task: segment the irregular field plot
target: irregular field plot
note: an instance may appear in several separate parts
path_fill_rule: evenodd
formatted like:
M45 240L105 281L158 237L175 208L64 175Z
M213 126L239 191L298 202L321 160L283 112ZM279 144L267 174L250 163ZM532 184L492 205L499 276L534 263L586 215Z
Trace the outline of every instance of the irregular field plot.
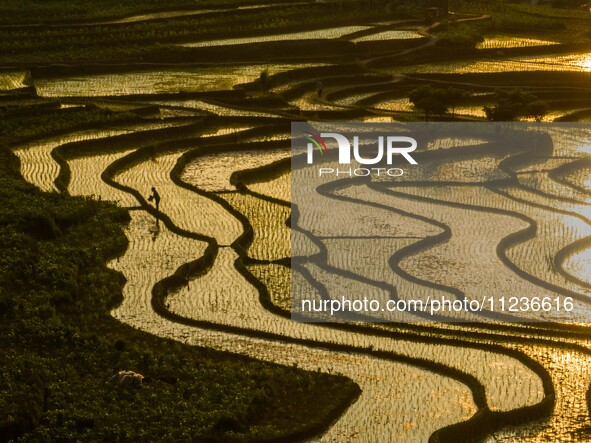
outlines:
M484 41L477 44L478 49L498 48L500 49L505 48L552 45L558 44L558 42L547 40L503 35L495 36L485 37Z
M526 222L514 220L518 223L512 229L510 223L498 221L496 227L502 226L506 231L495 230L492 221L494 215L470 210L471 217L467 217L467 213L455 222L451 220L446 221L459 237L457 241L460 250L446 261L446 255L439 252L439 247L431 252L432 256L423 255L423 267L417 268L416 273L455 287L463 288L465 292L483 293L483 288L489 287L489 294L512 296L516 294L527 297L556 297L556 293L533 284L515 274L508 268L501 266L501 262L492 258L493 252L496 258L496 244L511 231L516 232L527 227ZM526 242L519 242L507 249L507 255L510 260L527 273L544 281L554 282L581 292L586 290L565 282L563 278L552 269L551 261L558 250L574 241L573 235L579 229L587 231L591 228L577 219L564 215L547 211L506 198L487 195L490 191L479 188L452 189L437 189L437 195L432 188L429 196L442 202L451 201L485 207L492 207L526 214L538 223L537 235ZM482 267L477 271L465 272L473 265L460 258L465 254L469 254L468 245L460 245L460 238L475 235L473 245L490 244L488 256L497 263L491 270L492 274L486 277L487 266ZM583 322L588 321L588 305L574 300L575 310L570 315L565 312L540 313L541 316L554 315L556 321L574 320ZM435 263L447 267L448 272L437 279L434 274L439 272L431 268ZM442 217L446 212L449 216L456 210L440 206L438 217ZM404 260L403 264L409 271L420 256L413 259ZM403 191L415 195L425 195L425 190L414 188ZM480 254L463 256L481 259L486 257ZM481 230L491 230L496 231L484 235ZM457 259L464 263L461 267L455 268L458 264ZM473 277L466 281L465 276ZM445 249L450 246L441 246Z
M567 71L587 72L591 71L591 55L584 53L575 53L577 54L542 56L525 56L513 59L507 58L497 60L485 61L480 60L476 61L467 61L441 62L402 67L394 69L396 72L415 73L486 73L520 71Z
M68 190L71 195L93 196L105 200L110 200L116 202L121 206L133 206L138 203L133 196L127 193L108 185L100 178L103 171L114 161L130 153L132 151L125 151L114 154L104 154L91 157L85 157L73 159L68 161L71 173L71 178Z
M129 129L113 129L111 130L86 131L74 133L37 142L34 142L18 148L14 151L21 161L21 173L25 180L37 186L44 191L51 191L56 190L54 182L59 173L59 166L51 156L51 152L60 145L67 143L109 137L134 132Z
M218 191L235 190L234 186L230 184L230 178L233 173L240 170L251 169L269 164L281 159L290 157L290 149L282 149L284 150L262 151L221 152L196 158L187 164L181 175L182 180L200 189L213 192Z
M287 33L249 37L224 39L203 41L191 43L182 44L182 46L189 47L207 47L233 45L274 41L289 40L322 39L329 39L340 38L345 35L364 30L370 29L370 26L351 26L345 27L332 28L309 31Z
M40 96L49 97L84 97L121 96L139 94L157 94L187 92L198 92L222 90L231 90L235 85L251 82L259 77L262 71L267 70L272 74L292 69L294 65L248 65L226 66L180 69L166 69L155 71L148 71L71 77L50 79L36 79L35 85Z
M404 40L409 39L424 38L424 36L419 33L415 30L388 30L390 31L385 31L374 34L368 35L361 37L355 38L351 41L356 42L372 41L393 40Z
M8 91L26 87L30 85L27 84L27 71L13 71L9 72L0 72L0 91Z
M269 341L186 326L171 322L155 314L150 305L151 289L154 283L172 272L184 262L198 257L204 250L203 243L173 235L164 228L155 237L153 218L143 213L132 212L132 221L126 231L130 245L124 256L111 262L111 267L124 273L127 277L122 304L112 312L115 317L130 325L154 334L198 346L203 346L229 352L236 352L256 358L287 365L295 365L304 369L340 373L353 379L360 385L363 393L359 400L348 409L338 422L320 439L327 442L355 439L360 425L372 430L376 443L385 436L423 441L438 428L466 419L476 412L470 392L465 386L455 381L403 364L394 363L358 355L340 353L297 345ZM391 401L407 397L417 399L414 401Z

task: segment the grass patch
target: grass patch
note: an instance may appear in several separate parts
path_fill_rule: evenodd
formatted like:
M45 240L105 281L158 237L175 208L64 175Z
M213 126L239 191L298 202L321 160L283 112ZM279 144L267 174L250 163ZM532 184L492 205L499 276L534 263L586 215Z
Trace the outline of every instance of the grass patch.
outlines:
M26 23L52 23L73 20L94 20L115 17L121 17L146 11L169 10L191 8L229 5L236 2L229 0L200 1L198 6L194 0L168 0L165 8L160 0L131 1L123 2L116 0L95 1L91 0L22 0L17 3L5 2L0 8L1 23L11 24Z
M501 0L488 2L480 1L476 2L464 0L460 0L455 4L453 9L458 12L472 14L487 15L491 17L491 22L479 24L481 29L495 30L498 32L530 32L543 34L545 33L559 31L566 29L566 17L562 9L539 6L534 6L517 3L506 2ZM589 14L581 11L579 17L589 16ZM575 24L570 21L568 22L569 28Z
M484 41L484 37L482 36L481 31L477 26L464 24L461 23L456 26L443 26L435 33L439 40L437 41L438 46L447 47L474 48L476 44Z

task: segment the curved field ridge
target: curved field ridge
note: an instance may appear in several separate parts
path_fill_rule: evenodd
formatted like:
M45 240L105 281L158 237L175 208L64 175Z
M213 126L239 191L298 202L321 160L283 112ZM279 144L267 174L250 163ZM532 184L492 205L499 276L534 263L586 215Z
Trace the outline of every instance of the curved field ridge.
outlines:
M206 245L176 235L163 228L154 238L152 217L134 211L127 233L130 244L125 255L111 263L111 267L124 273L129 280L124 289L124 302L112 312L115 317L133 326L155 334L183 341L190 344L246 354L253 357L285 364L295 364L306 369L338 372L358 380L364 394L323 437L322 441L341 441L355 437L359 425L372 430L378 442L383 435L401 435L410 440L426 440L432 432L445 425L466 419L475 412L470 391L457 382L404 364L391 362L362 355L348 354L300 345L284 343L179 324L163 318L150 309L151 289L158 280L173 272L175 267L199 257ZM403 389L421 392L430 401L411 404L389 401L393 396L402 395ZM420 426L408 426L408 423L417 423L418 412L433 419L429 426L422 422ZM384 390L383 383L384 379L404 381L404 384L392 385L390 391ZM448 398L455 398L451 405ZM434 392L432 386L439 386Z
M479 262L457 262L451 267L460 269L468 267L458 275L447 273L444 280L431 274L430 280L436 279L441 283L467 291L468 287L472 287L473 296L477 296L480 288L486 288L488 283L496 286L488 288L487 293L510 296L516 294L523 296L554 296L554 292L537 287L513 274L497 256L497 245L505 238L513 233L529 229L529 225L520 220L512 220L506 216L495 222L493 214L484 212L481 219L479 211L460 208L446 207L444 211L437 211L437 215L449 212L450 218L444 223L452 225L452 231L459 233L455 238L461 237L461 248L468 248L453 254L454 260L465 260L461 257L477 257L487 261ZM438 201L461 201L465 203L486 202L491 201L490 197L482 197L482 193L486 194L491 191L480 188L454 188L441 192L446 196ZM548 273L547 268L541 268L543 261L529 261L535 252L531 251L521 252L521 261L513 254L508 254L508 258L530 274L547 279ZM433 271L420 268L421 262L416 260L403 262L402 266L407 269L418 269L419 274L428 275ZM426 195L424 188L414 188L413 194L422 197ZM549 243L534 237L533 245L543 246ZM427 201L434 201L433 197L438 197L438 193L430 192ZM433 251L440 257L449 257L448 253ZM472 265L478 265L480 269L475 273L476 267L464 274ZM585 303L578 306L583 312L587 309ZM471 241L466 233L474 233L475 237ZM398 188L397 192L408 192L408 189ZM484 243L487 238L494 239L490 244ZM536 317L545 321L551 318ZM579 321L585 321L585 314ZM466 275L470 275L474 280L470 280ZM562 236L553 236L552 238L562 238ZM555 254L560 249L557 245ZM473 223L473 225L463 225ZM521 247L526 245L521 243Z
M169 123L161 122L156 123L147 123L124 128L117 128L94 130L88 130L76 132L70 134L33 142L20 146L14 149L15 154L19 157L21 164L21 173L26 180L34 184L44 191L51 191L58 190L55 182L58 177L60 168L53 156L53 151L63 145L71 143L93 140L102 139L107 143L109 138L120 135L144 130L148 131L154 129L163 128L169 126Z
M560 72L566 70L576 72L587 72L591 71L591 67L589 63L589 58L578 54L567 54L569 55L535 56L524 56L517 59L504 59L475 61L471 60L454 62L445 62L412 66L408 67L396 68L394 72L400 72L416 74L430 73L488 73L542 71Z

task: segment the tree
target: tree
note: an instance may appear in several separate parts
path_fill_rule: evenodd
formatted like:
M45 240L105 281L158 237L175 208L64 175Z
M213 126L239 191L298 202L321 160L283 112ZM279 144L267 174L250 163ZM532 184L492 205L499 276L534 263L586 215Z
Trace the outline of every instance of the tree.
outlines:
M501 99L492 107L485 106L483 109L485 113L488 120L493 121L512 121L516 120L519 115L521 111L520 106L507 100Z
M546 103L539 101L532 101L527 108L528 116L534 118L536 122L541 122L542 118L548 113L548 107Z
M412 90L409 94L409 100L415 107L423 112L425 116L425 121L429 121L430 115L434 114L441 115L446 113L449 106L446 103L445 90L434 88L430 86L424 86Z
M529 93L524 92L518 89L513 89L511 90L497 90L495 93L495 103L492 107L486 106L483 108L488 120L495 121L513 121L522 116L528 116L530 111L529 108L535 100L535 96ZM536 111L540 111L539 107Z
M445 92L445 100L447 104L451 107L452 111L452 116L455 117L455 109L462 101L466 97L466 93L462 90L458 88L450 87Z

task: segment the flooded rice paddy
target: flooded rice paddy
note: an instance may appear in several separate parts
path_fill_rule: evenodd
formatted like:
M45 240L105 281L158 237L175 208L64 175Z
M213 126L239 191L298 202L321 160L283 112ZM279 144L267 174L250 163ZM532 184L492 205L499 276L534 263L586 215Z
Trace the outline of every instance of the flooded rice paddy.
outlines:
M133 209L125 233L130 243L126 252L108 265L126 276L122 302L111 315L136 328L193 345L204 346L307 369L345 374L361 386L362 395L318 440L323 441L426 441L436 431L476 415L475 385L449 374L458 370L482 386L487 407L494 411L512 411L541 403L548 395L543 380L550 380L555 392L553 413L494 430L487 441L585 441L590 423L585 396L590 381L591 343L557 335L549 329L508 328L492 322L488 329L473 325L411 324L403 335L390 326L369 327L360 321L353 327L294 322L284 315L291 309L291 279L305 282L310 296L318 300L351 291L385 301L393 297L426 300L459 293L472 300L483 294L537 296L573 295L577 321L584 324L591 294L591 247L585 241L591 237L590 168L560 169L572 162L589 157L591 143L577 143L589 135L556 130L549 155L533 155L513 168L514 152L494 154L478 151L487 141L478 137L433 139L425 149L432 152L466 148L465 157L427 159L394 184L379 180L361 185L346 182L338 190L312 192L306 200L315 209L290 222L293 172L285 168L269 172L269 165L291 157L284 131L240 140L253 145L237 151L229 135L268 124L270 117L290 123L283 112L257 103L258 97L284 99L303 120L321 117L323 112L344 112L343 106L359 111L358 120L382 119L373 109L358 108L357 101L371 99L375 90L359 91L359 78L344 86L355 87L357 93L335 101L317 97L314 85L319 77L330 87L331 73L306 79L311 85L303 93L288 95L304 81L298 70L332 68L327 64L287 64L275 65L222 66L34 79L39 96L54 99L77 97L91 101L97 97L146 95L141 99L161 108L162 122L73 132L15 146L24 179L47 191L55 191L60 166L51 154L67 143L104 140L99 150L65 159L69 169L68 193L112 201ZM389 70L407 73L486 73L534 70L588 72L591 68L591 57L587 53L418 64ZM159 145L147 152L148 141L116 150L109 147L109 137L168 127L178 114L201 118L195 111L211 113L202 132L194 134L195 142ZM369 25L194 42L185 46L215 46L298 39L336 39L373 28ZM205 273L184 276L184 285L169 292L163 303L169 315L163 317L154 310L153 287L187 263L203 258L209 244L215 251ZM270 74L294 74L270 93L253 88L241 96L235 87L256 81L265 69ZM504 48L551 45L553 41L503 36L488 37L480 48ZM353 38L353 42L425 38L415 30L393 29ZM28 73L0 74L0 92L29 86ZM414 113L408 98L402 97L371 105L382 111ZM152 185L161 193L160 222L146 210ZM219 91L235 95L235 102L214 97L183 98L182 93L209 93ZM309 261L289 269L294 240ZM482 118L482 106L457 106L456 115ZM338 200L348 216L337 220L329 209ZM260 140L285 141L284 147L265 149ZM549 315L542 320L566 321L559 315ZM482 321L489 314L483 311L472 319ZM350 352L333 350L335 345L346 347ZM128 20L157 19L137 16Z
M201 157L192 161L185 167L181 176L182 180L202 190L211 192L222 191L235 190L230 181L231 176L235 171L243 169L250 169L266 165L282 159L290 158L291 149L283 149L272 152L251 151L241 152L233 152L214 154Z
M49 97L61 97L65 96L78 97L123 96L141 94L165 94L187 92L217 91L231 89L236 85L250 82L258 78L262 72L266 70L271 74L288 71L297 65L280 65L255 65L233 66L203 67L132 72L121 74L105 74L35 80L34 84L40 96Z
M558 42L547 40L510 36L499 35L499 36L486 37L482 42L478 43L476 47L479 49L498 48L529 47L527 46L542 46L558 44Z
M184 44L181 46L190 47L210 47L215 46L238 45L242 44L266 42L286 40L294 40L333 39L340 38L349 34L370 29L370 26L349 26L347 27L329 28L310 31L296 32L282 34L264 35L252 37L233 38L229 39L211 40Z
M469 60L414 65L396 68L395 72L413 73L417 74L434 73L442 74L457 73L491 73L508 72L531 71L548 71L559 72L563 71L582 72L591 72L591 53L587 54L576 53L572 54L547 56L522 56L518 58L502 57L477 61Z
M6 72L0 72L0 92L5 91L9 91L27 87L29 82L29 80L27 71L10 71Z
M419 33L415 30L390 30L355 38L351 40L354 42L375 41L388 40L400 40L422 38L425 37Z

